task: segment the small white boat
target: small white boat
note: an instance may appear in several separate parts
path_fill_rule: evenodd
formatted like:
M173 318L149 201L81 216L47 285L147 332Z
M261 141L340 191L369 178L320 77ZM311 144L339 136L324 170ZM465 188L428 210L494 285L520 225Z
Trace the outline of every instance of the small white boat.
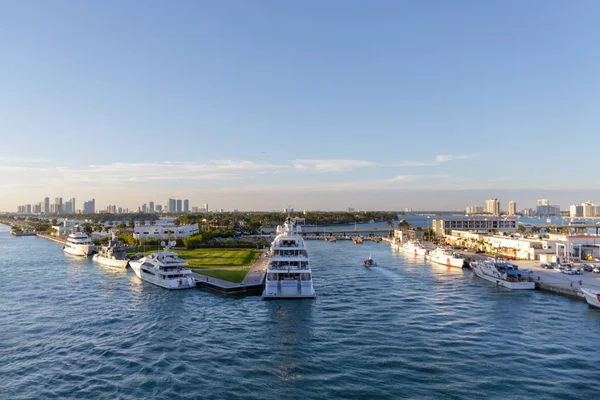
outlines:
M600 290L597 289L585 288L582 287L581 290L584 294L586 300L588 304L592 307L596 308L600 308Z
M531 275L531 271L527 270L519 270L516 265L505 262L482 261L484 262L470 263L475 274L479 277L496 284L510 289L526 289L530 290L535 289L535 282Z
M377 266L377 265L372 258L371 253L368 258L365 261L364 259L363 265L366 267L373 267Z

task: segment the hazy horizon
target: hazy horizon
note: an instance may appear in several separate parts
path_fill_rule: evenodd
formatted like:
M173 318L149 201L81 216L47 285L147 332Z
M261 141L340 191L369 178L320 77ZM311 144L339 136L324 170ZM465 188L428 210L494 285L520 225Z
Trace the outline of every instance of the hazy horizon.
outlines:
M19 205L39 203L45 197L75 197L78 210L87 199L96 198L98 210L110 204L132 209L150 201L164 205L168 198L190 199L190 207L208 203L210 209L281 210L289 204L297 209L342 210L350 207L363 210L460 210L498 196L505 211L509 200L517 201L517 208L534 207L537 198L546 198L563 208L589 200L600 202L600 191L595 189L594 155L585 152L599 147L600 57L593 49L600 30L595 18L600 12L600 2L565 3L556 1L504 2L353 2L339 1L290 3L264 0L259 2L92 2L0 2L0 42L6 62L0 63L0 193L0 210L14 213Z

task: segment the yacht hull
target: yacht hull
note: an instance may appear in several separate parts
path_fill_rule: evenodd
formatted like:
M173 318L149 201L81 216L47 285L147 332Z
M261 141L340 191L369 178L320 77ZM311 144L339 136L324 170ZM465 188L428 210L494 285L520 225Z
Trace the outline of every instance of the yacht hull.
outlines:
M129 260L121 260L111 259L98 255L100 254L95 254L93 257L93 261L100 264L107 266L118 268L126 268L129 262Z
M316 293L313 288L312 283L299 285L295 284L286 286L286 285L277 284L277 280L272 282L267 281L262 296L263 300L271 300L294 299L316 299Z
M587 302L591 307L598 308L600 309L600 291L595 292L589 289L583 288L581 288Z
M460 258L456 258L448 257L442 259L435 257L426 256L425 258L428 260L438 264L444 265L450 267L459 268L463 268L464 264L464 259Z
M406 254L417 256L425 256L426 254L426 249L415 248L413 249L408 249L400 245L399 250L404 252Z
M95 248L93 245L88 246L86 245L74 245L70 244L72 245L66 246L63 248L64 252L71 255L78 256L88 257L89 256L94 252Z
M488 275L481 271L481 270L478 266L474 266L473 269L474 273L479 277L483 279L496 284L499 286L505 287L509 289L516 290L530 290L535 289L535 282L511 282L503 280L493 276Z
M140 262L132 261L129 264L131 268L139 279L148 282L166 289L175 290L195 288L196 284L195 280L191 277L187 277L175 279L159 279L158 276L142 267Z

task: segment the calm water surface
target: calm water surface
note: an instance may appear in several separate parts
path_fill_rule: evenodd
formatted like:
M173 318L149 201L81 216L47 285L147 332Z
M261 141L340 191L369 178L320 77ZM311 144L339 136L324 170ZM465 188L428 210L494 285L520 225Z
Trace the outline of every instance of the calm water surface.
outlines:
M11 237L6 226L0 226L0 398L20 399L81 398L129 399L150 398L297 399L498 398L548 398L563 399L596 398L600 391L598 339L600 332L600 311L589 309L585 303L541 292L511 292L473 277L470 272L435 266L392 252L387 244L309 241L318 299L314 301L263 301L258 297L231 298L199 290L171 292L139 281L131 271L116 271L93 264L91 260L65 256L59 244L35 237ZM370 252L380 266L369 271L360 265Z

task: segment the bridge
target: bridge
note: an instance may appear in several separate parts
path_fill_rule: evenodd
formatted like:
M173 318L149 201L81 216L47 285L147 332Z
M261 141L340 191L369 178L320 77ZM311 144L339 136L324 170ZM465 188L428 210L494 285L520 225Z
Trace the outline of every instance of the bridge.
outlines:
M354 228L336 228L334 229L304 229L300 232L302 236L334 236L338 235L345 236L362 236L366 234L372 234L377 235L388 234L393 231L394 228L360 228L356 229Z

